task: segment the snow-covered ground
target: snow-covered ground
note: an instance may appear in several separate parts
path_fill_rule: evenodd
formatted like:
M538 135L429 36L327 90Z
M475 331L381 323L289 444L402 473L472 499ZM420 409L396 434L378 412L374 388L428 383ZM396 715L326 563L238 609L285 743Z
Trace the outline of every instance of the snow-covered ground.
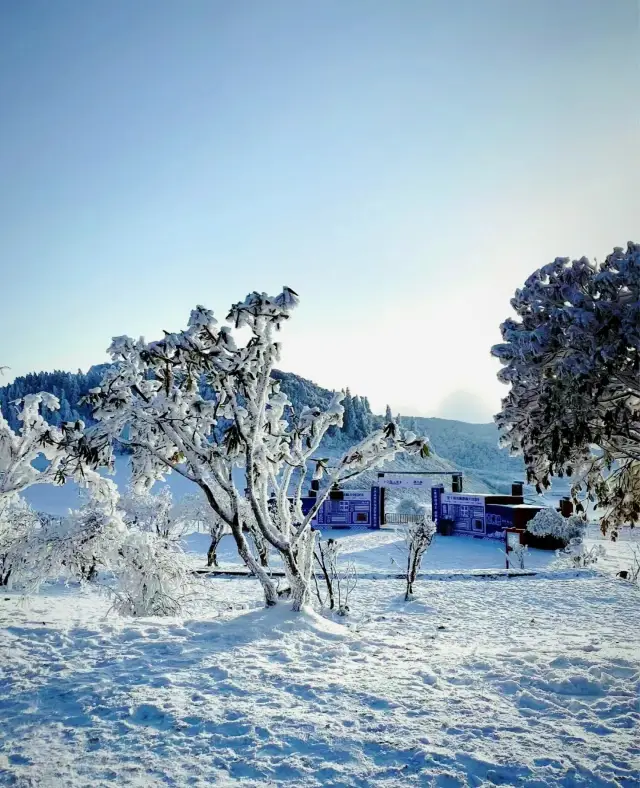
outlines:
M335 538L341 541L340 560L352 562L359 573L396 573L404 561L402 530L328 530L321 531L321 539ZM448 537L437 535L422 562L423 572L458 570L499 569L506 568L503 540L498 540L458 535ZM614 543L607 539L602 539L597 527L589 527L586 545L603 544L607 555L599 561L598 569L614 575L622 569L628 569L632 562L634 548L640 552L640 528L624 534L624 539ZM204 566L210 539L206 533L193 533L184 539L186 551L191 554L195 566ZM221 567L243 567L231 535L223 538L218 551ZM525 568L537 570L548 569L556 557L553 551L531 549L526 553Z
M587 573L498 580L418 581L416 602L401 602L402 581L360 579L353 595L352 615L338 624L310 614L294 615L284 605L268 612L260 607L261 593L255 579L206 579L212 598L198 618L129 620L106 615L109 601L90 592L53 586L26 602L10 592L0 596L0 708L0 784L24 786L278 786L637 786L640 763L640 589L610 576ZM501 567L504 558L494 543L460 537L439 537L425 560L425 571ZM364 572L388 569L399 557L397 533L342 533L343 553ZM198 562L207 543L205 534L187 540ZM231 562L230 547L224 547L223 559Z

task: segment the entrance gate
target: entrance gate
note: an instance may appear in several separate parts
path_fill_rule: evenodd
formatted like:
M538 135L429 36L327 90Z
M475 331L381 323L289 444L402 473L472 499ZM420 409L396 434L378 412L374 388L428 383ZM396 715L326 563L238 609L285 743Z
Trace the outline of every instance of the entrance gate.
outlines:
M386 472L378 472L378 486L372 489L372 498L378 498L378 527L395 524L403 524L420 521L420 515L407 515L392 513L385 513L386 489L410 489L425 490L431 487L427 476L451 476L452 482L451 488L453 492L462 492L462 471L388 471Z

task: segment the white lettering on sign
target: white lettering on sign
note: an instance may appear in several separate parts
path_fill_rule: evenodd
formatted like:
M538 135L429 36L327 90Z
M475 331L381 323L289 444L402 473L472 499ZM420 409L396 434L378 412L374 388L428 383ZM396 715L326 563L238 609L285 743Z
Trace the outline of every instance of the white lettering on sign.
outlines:
M467 495L452 493L444 493L442 496L442 503L455 504L467 506L472 505L484 508L485 502L484 497L475 495Z
M418 477L390 478L385 476L379 479L379 486L390 488L424 488L430 486L427 479L423 477Z
M344 500L357 501L370 501L371 494L369 489L365 490L344 490Z

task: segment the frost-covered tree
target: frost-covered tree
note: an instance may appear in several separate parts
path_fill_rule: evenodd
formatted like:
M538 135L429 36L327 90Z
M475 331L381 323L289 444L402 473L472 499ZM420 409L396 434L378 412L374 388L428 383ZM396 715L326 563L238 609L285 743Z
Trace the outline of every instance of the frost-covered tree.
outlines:
M133 530L128 532L119 546L116 573L117 582L108 588L114 599L114 609L122 615L135 616L154 616L179 615L195 595L200 585L194 577L187 558L177 543L169 541L153 532Z
M406 582L405 595L405 601L410 601L413 597L414 586L421 564L424 555L431 544L436 532L435 523L424 514L420 522L408 524L405 530L404 537L406 552L405 578Z
M424 516L426 513L426 505L420 501L417 497L410 495L406 495L399 500L395 510L397 514L420 516Z
M101 385L89 394L97 423L90 435L90 447L95 465L111 460L112 439L131 447L133 482L149 483L174 470L200 487L212 509L230 529L242 560L261 582L267 606L277 604L276 584L251 551L245 533L244 512L248 506L258 533L282 559L296 611L309 601L315 535L310 528L312 520L333 487L383 463L401 451L427 453L425 441L391 423L366 438L341 456L332 466L314 457L328 428L342 425L342 395L336 393L326 408L308 407L296 413L271 373L280 351L276 336L298 302L297 295L287 287L277 298L254 292L232 307L228 317L231 325L219 326L211 311L199 306L191 314L187 329L150 343L125 337L114 338L109 352L115 364L107 371ZM305 514L302 509L303 488L308 471L313 468L320 485L315 505ZM233 329L245 329L250 339L237 346ZM204 399L199 388L204 379L213 399Z
M168 486L163 486L157 493L153 493L147 488L138 489L132 488L120 499L120 508L123 514L123 519L128 527L139 531L153 533L168 540L178 538L182 535L180 522L176 523L176 519L173 515L173 500L171 492Z
M61 484L69 477L92 489L92 494L99 498L110 498L113 484L88 466L94 456L84 437L82 422L64 423L59 427L51 425L45 418L45 412L56 412L59 408L59 401L54 395L42 392L28 395L12 404L18 428L14 430L0 410L0 584L6 584L14 579L18 566L25 567L27 546L42 548L43 525L40 518L20 499L19 494L30 486L43 483Z
M178 541L191 529L203 526L203 516L192 496L186 496L175 503L170 488L165 484L156 493L145 487L130 488L120 500L119 506L126 524L130 529L154 534L168 541ZM200 498L198 502L201 508L205 508L206 502Z
M343 418L342 431L347 438L353 439L357 432L357 428L355 406L355 402L350 392L349 388L347 388L342 401L343 413Z
M616 248L601 265L584 258L570 262L568 258L559 258L532 274L510 302L518 318L506 320L501 327L503 343L492 347L492 354L504 364L497 377L511 387L495 420L503 433L503 443L515 453L523 453L529 481L535 483L539 491L549 486L552 475L575 477L572 494L580 512L579 495L584 492L604 513L601 522L602 531L626 522L634 525L640 518L640 244L629 243L626 249Z
M539 510L536 514L527 524L527 530L534 535L539 537L552 536L559 539L564 527L564 522L565 518L555 509L550 507L546 507Z

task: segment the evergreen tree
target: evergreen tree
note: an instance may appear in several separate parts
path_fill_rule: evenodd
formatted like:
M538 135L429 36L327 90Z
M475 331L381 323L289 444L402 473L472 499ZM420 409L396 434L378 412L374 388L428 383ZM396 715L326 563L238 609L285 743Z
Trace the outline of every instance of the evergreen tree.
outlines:
M342 404L344 409L342 431L345 436L349 438L356 438L357 427L356 422L356 418L354 406L354 400L350 392L348 387Z

